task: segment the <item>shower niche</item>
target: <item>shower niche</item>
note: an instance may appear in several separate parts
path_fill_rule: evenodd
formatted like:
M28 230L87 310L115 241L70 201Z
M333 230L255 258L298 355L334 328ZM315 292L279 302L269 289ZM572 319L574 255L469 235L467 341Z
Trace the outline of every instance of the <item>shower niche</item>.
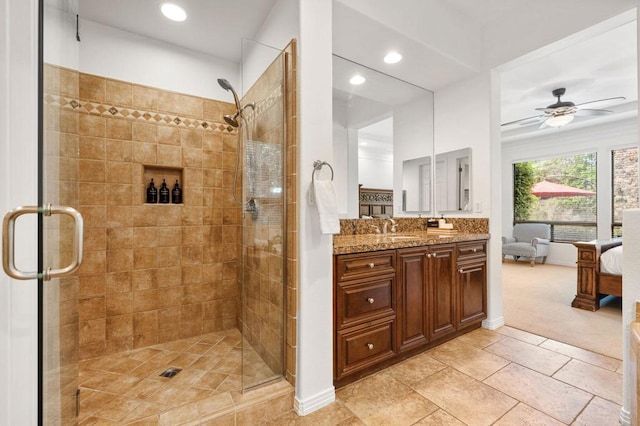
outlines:
M143 173L140 200L145 204L173 204L184 205L184 191L183 168L179 167L172 167L143 165ZM164 180L169 191L169 203L163 203L160 202L152 203L147 202L147 190L152 178L156 189L159 193L163 180ZM174 202L172 195L173 188L176 182L178 182L180 189L180 197L179 202Z

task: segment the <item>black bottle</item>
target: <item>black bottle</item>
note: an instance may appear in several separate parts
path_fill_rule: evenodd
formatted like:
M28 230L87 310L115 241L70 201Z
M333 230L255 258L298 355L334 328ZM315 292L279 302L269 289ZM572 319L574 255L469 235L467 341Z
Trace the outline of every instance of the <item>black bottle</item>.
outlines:
M164 179L163 180L162 185L158 191L159 197L158 195L159 201L159 203L169 203L170 201L170 192L166 185L166 183Z
M153 178L152 177L146 193L146 202L149 203L157 203L158 199L158 192L154 184Z
M183 203L182 202L182 191L179 185L178 180L176 180L174 187L172 191L172 203L177 204Z

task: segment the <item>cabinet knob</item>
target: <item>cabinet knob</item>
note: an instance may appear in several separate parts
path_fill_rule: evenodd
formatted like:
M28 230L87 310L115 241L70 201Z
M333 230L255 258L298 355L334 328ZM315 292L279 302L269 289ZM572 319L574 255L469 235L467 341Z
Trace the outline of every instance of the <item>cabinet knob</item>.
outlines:
M375 266L375 265L373 262L368 264L369 268L374 268Z
M368 299L367 297L367 302L371 304L375 303L374 302L374 298L370 297Z
M473 248L472 251L474 253L478 252L477 251L477 248Z
M431 258L431 254L429 253L425 253L425 255L427 258Z
M435 257L433 258L437 257L437 253L433 253L432 256L433 257Z
M457 271L462 274L463 272L464 274L464 270L461 268Z
M373 343L367 343L366 345L369 350L373 350L374 346Z

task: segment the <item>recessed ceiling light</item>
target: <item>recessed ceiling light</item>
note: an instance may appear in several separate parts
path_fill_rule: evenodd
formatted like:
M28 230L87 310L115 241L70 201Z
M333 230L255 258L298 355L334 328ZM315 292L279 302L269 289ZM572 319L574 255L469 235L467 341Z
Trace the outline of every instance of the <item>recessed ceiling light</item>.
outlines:
M356 74L354 75L353 75L349 81L352 85L359 85L363 84L366 80L362 75Z
M397 63L402 60L402 55L396 51L392 51L386 54L384 58L384 62L389 64L393 64Z
M164 16L171 20L179 22L186 20L187 15L184 9L176 4L170 3L163 3L161 6L161 10Z

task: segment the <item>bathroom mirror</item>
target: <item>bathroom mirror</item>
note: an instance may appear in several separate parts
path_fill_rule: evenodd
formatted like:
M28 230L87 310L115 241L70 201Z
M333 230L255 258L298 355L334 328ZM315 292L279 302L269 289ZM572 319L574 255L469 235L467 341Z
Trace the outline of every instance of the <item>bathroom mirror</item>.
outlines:
M453 212L470 212L472 199L471 188L471 148L465 148L463 149L441 153L436 155L435 160L435 191L436 209L438 213Z
M431 156L417 158L403 161L402 166L402 211L409 213L418 213L429 212L431 209L431 189L432 171Z
M337 192L339 217L344 218L358 218L366 208L361 209L360 194L368 194L374 189L385 194L385 211L392 210L394 216L429 212L433 202L431 198L432 189L422 191L428 199L421 203L410 193L406 200L416 204L403 205L403 161L421 158L433 158L433 93L427 90L338 56L333 55L333 153L334 183ZM360 84L353 84L350 79L357 75L361 77ZM388 191L392 191L391 201L386 199ZM422 185L429 183L423 180ZM416 180L415 185L421 184Z

